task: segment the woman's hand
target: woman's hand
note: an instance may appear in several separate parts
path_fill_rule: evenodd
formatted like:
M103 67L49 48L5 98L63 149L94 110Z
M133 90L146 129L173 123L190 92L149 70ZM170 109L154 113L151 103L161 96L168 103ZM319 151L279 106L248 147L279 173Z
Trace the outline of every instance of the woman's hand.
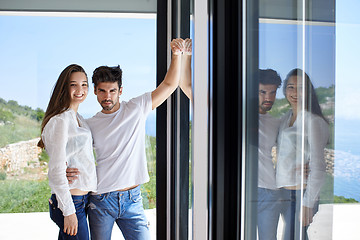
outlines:
M192 40L188 38L186 39L185 39L183 43L183 47L182 51L184 55L192 55Z
M75 213L64 217L64 233L65 233L71 236L75 236L77 234L78 226L78 222L76 214Z

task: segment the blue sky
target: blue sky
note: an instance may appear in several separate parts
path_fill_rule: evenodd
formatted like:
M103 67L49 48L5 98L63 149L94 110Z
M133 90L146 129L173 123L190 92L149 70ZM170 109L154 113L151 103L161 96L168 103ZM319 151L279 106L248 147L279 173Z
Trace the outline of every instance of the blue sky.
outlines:
M101 65L115 66L119 64L123 70L123 79L124 89L121 99L126 100L146 92L155 89L156 65L156 21L155 16L149 19L135 18L130 19L120 18L89 18L67 17L13 16L0 16L0 31L4 33L0 39L0 78L2 86L0 90L0 97L6 100L16 100L19 104L29 106L33 108L39 107L45 110L49 99L52 88L62 70L71 63L76 63L84 67L90 80L94 69ZM93 93L92 86L88 98L80 107L79 112L88 117L97 112L100 108Z

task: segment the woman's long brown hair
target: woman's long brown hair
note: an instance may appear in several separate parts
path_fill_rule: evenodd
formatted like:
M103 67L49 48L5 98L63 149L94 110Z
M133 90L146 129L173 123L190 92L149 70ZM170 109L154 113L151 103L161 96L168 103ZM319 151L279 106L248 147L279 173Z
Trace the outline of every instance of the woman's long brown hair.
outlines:
M78 72L82 72L86 75L84 69L80 66L76 64L71 64L64 69L61 73L55 85L47 108L45 114L44 118L41 125L41 134L45 126L52 117L65 111L70 107L70 103L71 101L69 91L69 84L70 78L72 73ZM38 147L44 148L44 144L41 138L38 143Z
M305 91L306 97L304 98L305 100L305 110L306 110L320 117L325 120L326 123L330 123L328 121L323 114L320 105L313 85L308 74L301 69L297 68L295 68L290 71L287 75L284 81L283 90L284 96L286 96L286 90L287 84L290 78L291 77L295 76L296 77L303 77L304 75L305 83Z

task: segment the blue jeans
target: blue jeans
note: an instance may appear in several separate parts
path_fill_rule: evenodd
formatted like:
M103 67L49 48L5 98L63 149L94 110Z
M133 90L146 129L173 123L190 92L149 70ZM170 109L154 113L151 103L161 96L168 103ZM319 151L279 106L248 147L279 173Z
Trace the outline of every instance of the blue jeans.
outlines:
M258 228L258 232L259 240L277 240L277 232L279 217L282 210L282 191L263 188L258 188L258 211L257 216Z
M110 240L114 221L117 224L126 240L145 240L150 239L150 234L148 224L143 207L140 186L127 191L117 191L96 195L91 195L88 213L89 213L89 221L91 237L92 240Z
M51 219L58 225L59 229L59 233L58 240L65 240L69 239L74 240L89 240L89 232L88 225L86 217L87 217L87 211L86 213L89 198L89 194L81 196L72 196L76 211L78 222L78 231L77 235L73 236L67 235L69 234L64 233L64 217L62 211L58 207L58 203L55 194L52 194L49 200L49 210Z
M303 226L299 219L301 203L301 190L292 190L282 189L283 194L284 198L284 204L285 208L283 213L284 219L284 229L283 240L300 240L300 230L302 233L302 240L307 240L308 238L307 231L309 226ZM313 207L313 216L317 213L319 205L318 200Z

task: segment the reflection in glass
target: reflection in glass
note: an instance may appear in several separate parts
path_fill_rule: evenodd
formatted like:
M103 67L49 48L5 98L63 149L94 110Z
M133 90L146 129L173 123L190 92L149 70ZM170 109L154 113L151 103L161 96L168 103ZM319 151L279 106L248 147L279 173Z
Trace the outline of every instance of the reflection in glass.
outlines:
M259 87L259 174L258 179L260 188L262 180L261 169L265 167L261 162L262 154L272 155L272 159L267 161L267 172L275 172L275 190L270 196L271 180L267 181L265 194L258 189L258 239L322 239L319 235L329 234L332 228L332 204L334 200L334 127L335 77L335 25L330 6L322 6L324 11L329 11L327 19L316 20L319 16L316 11L309 13L309 9L315 6L306 6L304 10L301 5L291 6L284 2L284 7L289 7L305 13L304 15L282 15L270 6L261 1L259 6L262 16L259 20L259 69L274 69L284 81L282 87L283 91L278 91L275 100L268 100L272 110L264 108L268 114L280 122L275 145L264 134L272 130L277 132L277 126L270 121L265 122L261 113L261 104L265 103L261 97L261 81ZM270 205L268 215L262 214L260 206L264 203ZM265 142L274 147L270 153L263 148ZM266 226L265 231L270 238L265 237L262 226ZM281 201L281 207L277 208L277 201ZM277 223L269 225L268 221ZM268 225L261 224L266 221ZM261 80L261 72L259 78Z
M284 204L282 212L284 217L284 239L304 239L307 234L307 228L312 221L314 215L318 209L320 191L325 181L325 171L326 167L324 159L324 149L328 142L329 134L328 124L322 113L314 88L307 74L298 68L290 71L284 81L283 89L287 100L292 108L282 117L279 130L277 145L276 186L281 189Z
M257 217L258 235L260 240L264 239L275 240L278 226L278 222L282 206L281 195L281 191L277 188L276 183L275 161L273 161L273 148L276 144L280 121L278 118L272 116L268 113L271 109L275 101L277 90L281 84L281 79L277 72L271 69L261 70L259 72L259 119L258 144L259 148L258 155L258 192Z

